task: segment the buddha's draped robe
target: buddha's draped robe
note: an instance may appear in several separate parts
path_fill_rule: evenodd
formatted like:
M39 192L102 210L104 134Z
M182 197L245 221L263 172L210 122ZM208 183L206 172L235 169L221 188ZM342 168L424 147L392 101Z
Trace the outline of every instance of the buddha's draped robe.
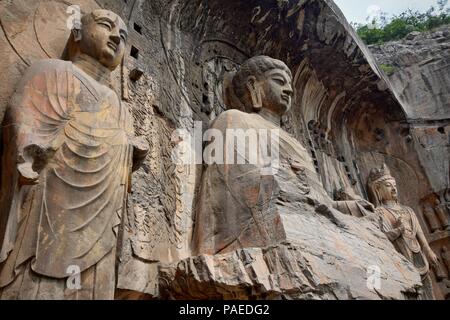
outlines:
M27 274L31 271L23 271L25 265L32 269L33 282L42 274L47 279L63 279L71 275L70 266L76 266L82 272L89 271L94 282L104 280L101 286L106 287L104 294L97 292L97 298L112 298L114 290L114 268L117 234L125 204L132 163L132 149L130 142L133 132L130 114L121 104L113 90L97 82L70 62L58 60L44 60L33 65L26 73L13 98L8 111L4 134L6 148L3 160L3 171L8 170L11 174L3 178L1 211L3 235L0 259L0 287L13 286L20 297L26 285ZM29 160L34 155L36 168L41 165L38 184L31 186L20 186L18 182L17 163ZM20 289L14 282L18 276L23 277ZM64 298L59 293L50 298ZM32 298L41 298L38 291ZM36 150L45 150L40 156ZM83 281L89 278L84 272ZM97 284L90 284L94 291ZM102 270L93 270L100 265Z
M302 144L279 127L255 113L247 113L236 110L229 110L220 115L209 129L216 130L224 137L223 145L224 161L229 145L233 146L234 163L210 163L203 174L197 217L195 221L193 248L195 254L211 254L224 253L247 247L265 247L276 244L286 239L285 231L280 218L280 210L285 210L279 203L296 203L300 206L311 207L313 202L320 203L332 208L332 201L327 194L315 170L312 159ZM245 133L257 132L257 141L246 143L245 154L240 151L237 143L230 143L233 138L229 130L244 130L235 132L239 136ZM279 148L272 149L272 137L279 136L278 141ZM252 161L249 148L255 152L257 161ZM279 149L279 157L272 157L271 150L277 153ZM271 168L274 170L272 174L267 170ZM205 152L206 159L210 152ZM242 160L240 165L236 159ZM256 143L259 149L254 149ZM296 210L300 213L302 208Z

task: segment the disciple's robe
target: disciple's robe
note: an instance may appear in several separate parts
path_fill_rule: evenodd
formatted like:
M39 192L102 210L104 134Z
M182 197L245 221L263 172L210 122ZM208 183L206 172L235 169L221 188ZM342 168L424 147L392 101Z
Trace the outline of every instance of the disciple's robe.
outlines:
M96 81L70 62L58 60L44 60L33 65L24 76L10 104L5 124L4 136L6 148L4 152L0 223L1 246L0 263L0 298L51 299L77 298L90 299L110 299L114 297L115 275L115 250L117 243L117 232L125 206L129 178L132 168L132 147L130 142L133 134L131 116L121 104L114 91ZM34 159L34 169L40 171L38 184L20 186L16 164ZM77 270L81 271L81 290L71 292L66 286L65 279Z

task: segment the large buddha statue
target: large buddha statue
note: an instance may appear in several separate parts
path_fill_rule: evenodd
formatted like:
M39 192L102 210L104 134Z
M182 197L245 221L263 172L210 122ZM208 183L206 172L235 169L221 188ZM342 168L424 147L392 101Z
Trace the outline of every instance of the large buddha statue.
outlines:
M229 101L233 101L229 110L221 114L214 122L209 130L211 143L205 147L205 159L207 166L203 174L203 178L194 230L193 251L197 254L211 254L224 253L247 247L267 247L281 242L288 238L285 231L290 228L294 234L296 227L287 222L290 215L319 211L337 223L339 219L334 216L336 212L333 208L344 207L362 211L358 216L367 215L372 206L364 200L349 201L356 205L343 206L343 202L336 203L328 196L316 172L310 155L300 142L281 129L281 117L290 109L293 93L291 71L283 62L266 56L256 56L244 62L231 81L233 92ZM223 150L213 147L218 145L218 141L223 142Z
M416 268L420 273L424 287L425 298L433 298L433 295L430 276L430 263L434 268L439 268L439 263L436 255L430 247L414 211L409 207L400 204L398 200L398 195L396 181L392 176L388 168L384 165L380 168L373 169L369 175L368 188L374 202L376 212L380 218L381 229L393 243L396 249L408 259Z
M110 86L111 72L119 66L123 58L127 40L127 27L119 16L107 10L98 10L83 16L80 25L72 31L67 48L70 61L56 60L44 60L36 63L27 70L10 104L4 128L4 157L2 161L2 177L0 208L1 249L0 260L0 299L113 299L116 279L115 268L118 234L130 184L132 170L137 168L146 155L148 148L144 140L134 137L131 116ZM78 281L70 279L79 276Z

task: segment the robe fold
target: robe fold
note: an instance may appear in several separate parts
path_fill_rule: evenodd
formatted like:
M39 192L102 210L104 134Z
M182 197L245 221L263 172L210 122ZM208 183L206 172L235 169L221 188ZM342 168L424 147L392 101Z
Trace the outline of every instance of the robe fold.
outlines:
M100 84L70 62L58 60L44 60L33 65L24 76L7 112L4 134L6 148L3 159L2 196L0 200L1 217L0 234L5 235L1 240L0 267L0 287L6 292L8 285L14 286L20 272L27 272L55 279L64 279L71 275L69 269L74 266L84 273L83 279L101 264L104 279L114 281L115 248L117 244L117 232L126 203L129 177L132 166L132 145L133 127L130 114L121 104L113 90ZM20 186L17 165L24 162L31 162L35 171L39 172L38 184ZM106 294L96 298L112 298L114 283L107 290ZM32 269L27 271L22 270L27 265ZM109 263L105 268L105 258ZM56 293L55 298L63 298ZM11 173L6 176L5 169ZM97 281L103 276L99 274Z

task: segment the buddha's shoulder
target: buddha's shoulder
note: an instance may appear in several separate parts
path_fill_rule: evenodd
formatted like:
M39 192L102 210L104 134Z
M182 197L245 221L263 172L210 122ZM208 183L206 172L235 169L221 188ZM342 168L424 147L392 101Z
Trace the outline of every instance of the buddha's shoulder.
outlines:
M236 109L231 109L222 113L214 120L213 127L222 128L244 128L248 127L251 123L253 118L254 118L254 114L250 114Z
M57 71L64 71L71 70L73 67L72 62L63 60L55 59L42 59L44 60L39 60L33 63L28 69L26 73L28 75L33 75L47 73Z

